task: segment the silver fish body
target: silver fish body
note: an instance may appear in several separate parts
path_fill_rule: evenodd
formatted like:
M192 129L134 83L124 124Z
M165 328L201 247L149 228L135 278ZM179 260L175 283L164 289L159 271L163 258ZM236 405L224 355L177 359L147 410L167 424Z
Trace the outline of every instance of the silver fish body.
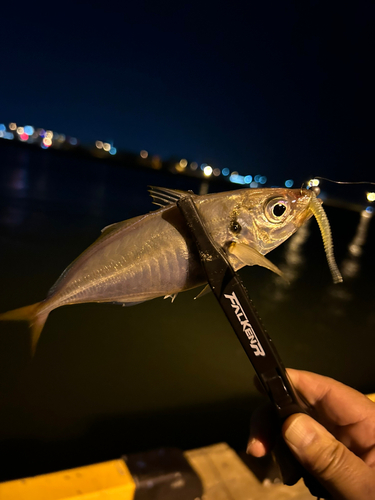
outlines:
M51 290L46 302L46 307L58 307L62 305L89 302L114 302L129 304L137 303L160 296L171 295L196 286L204 282L204 278L197 254L177 206L163 208L151 213L110 226L96 242L92 245L65 271Z
M170 296L206 283L198 254L179 209L174 203L150 213L112 225L104 229L102 235L67 268L52 288L44 301L0 315L0 320L28 320L32 329L32 344L33 350L48 315L53 309L64 305L91 302L116 302L129 305L162 296ZM302 189L265 188L261 189L241 189L236 191L200 196L194 194L194 201L207 228L216 243L225 250L232 265L237 270L246 265L261 265L275 271L279 270L263 256L291 236L312 214L312 200L318 201L312 191Z
M106 302L135 303L167 295L171 295L203 284L205 280L197 252L179 210L174 204L148 214L110 226L104 231L102 236L91 246L66 270L52 289L44 306L52 309L63 305L87 302ZM273 189L252 190L247 189L203 196L195 196L194 200L207 227L216 242L223 247L228 247L231 242L244 242L264 255L284 241L311 215L308 208L311 195L310 190L301 194L301 190ZM264 215L265 205L274 199L286 203L289 212L285 220L271 222ZM245 265L230 253L229 258L237 270ZM239 230L235 228L235 224L240 226Z

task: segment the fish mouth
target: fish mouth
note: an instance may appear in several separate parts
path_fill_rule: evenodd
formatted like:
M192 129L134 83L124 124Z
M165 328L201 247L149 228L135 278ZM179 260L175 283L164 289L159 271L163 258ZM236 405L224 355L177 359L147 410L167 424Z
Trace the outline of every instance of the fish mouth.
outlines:
M327 260L331 273L333 281L336 284L342 282L343 280L342 276L339 270L335 260L333 249L333 243L330 225L326 214L322 206L322 200L318 199L313 191L311 191L311 197L309 206L309 210L315 217L317 221L322 237Z

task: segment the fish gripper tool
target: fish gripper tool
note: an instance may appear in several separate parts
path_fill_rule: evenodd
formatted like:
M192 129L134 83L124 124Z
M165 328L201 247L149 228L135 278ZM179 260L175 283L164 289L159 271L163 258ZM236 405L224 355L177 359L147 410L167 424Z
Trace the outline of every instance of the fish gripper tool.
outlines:
M252 364L261 384L276 410L280 424L280 437L273 453L278 464L284 484L293 485L302 477L312 493L320 498L330 499L329 495L320 483L303 468L293 455L281 436L281 424L289 416L296 413L305 413L309 414L308 405L300 398L289 379L282 361L270 337L266 331L238 275L231 265L223 249L215 243L200 216L191 194L174 192L175 201L186 222L198 250L208 283Z

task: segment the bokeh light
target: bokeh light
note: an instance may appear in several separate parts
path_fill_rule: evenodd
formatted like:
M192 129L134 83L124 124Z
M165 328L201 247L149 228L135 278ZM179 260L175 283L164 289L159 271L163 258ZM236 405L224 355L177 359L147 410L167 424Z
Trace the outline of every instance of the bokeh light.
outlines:
M309 187L318 187L320 183L319 179L310 179L307 184L308 184Z
M211 175L213 171L212 167L208 165L205 166L203 171L205 176L207 177L211 176Z
M30 126L31 125L26 125L24 128L24 133L28 135L29 135L29 136L34 134L34 127Z

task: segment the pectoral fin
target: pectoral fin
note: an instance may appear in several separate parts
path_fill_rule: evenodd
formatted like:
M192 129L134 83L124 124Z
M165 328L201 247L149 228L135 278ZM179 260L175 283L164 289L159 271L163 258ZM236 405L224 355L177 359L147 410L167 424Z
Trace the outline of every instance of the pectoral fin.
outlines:
M173 303L178 294L179 293L176 293L172 294L164 296L164 299L170 298L171 299L171 303Z
M257 265L268 269L277 274L284 279L285 278L281 270L263 255L253 248L245 244L241 243L233 242L230 246L228 250L231 254L235 255L243 264L250 266Z
M197 299L209 293L210 291L211 293L211 287L208 285L206 285L199 293L194 299Z

